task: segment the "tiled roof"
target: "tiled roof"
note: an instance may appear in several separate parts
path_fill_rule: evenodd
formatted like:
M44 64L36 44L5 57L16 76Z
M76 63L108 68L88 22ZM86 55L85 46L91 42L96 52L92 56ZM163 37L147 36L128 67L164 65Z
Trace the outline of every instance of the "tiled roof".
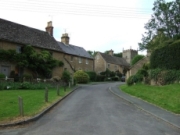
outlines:
M123 66L130 67L130 64L128 63L127 62L124 58L116 57L117 56L112 56L108 54L102 53L100 53L101 55L107 63L109 63Z
M42 48L59 51L63 51L62 50L59 46L56 40L51 36L47 33L47 32L32 28L19 24L5 20L0 18L0 40L3 40L17 43L26 45L30 45Z
M58 42L59 45L64 52L68 54L78 56L87 58L92 59L93 59L90 55L84 48L69 44L70 45L65 45L64 43L60 42Z

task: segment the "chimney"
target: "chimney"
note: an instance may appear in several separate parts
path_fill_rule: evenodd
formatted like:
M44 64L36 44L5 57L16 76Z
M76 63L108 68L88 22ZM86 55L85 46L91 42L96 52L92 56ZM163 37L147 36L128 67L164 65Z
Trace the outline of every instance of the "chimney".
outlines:
M48 32L50 36L53 36L53 30L52 21L50 21L47 23L46 32Z
M70 44L69 43L69 39L70 39L68 35L68 33L64 33L63 35L62 33L61 42L64 43L66 45Z
M115 52L111 49L109 52L109 55L113 56L113 52Z

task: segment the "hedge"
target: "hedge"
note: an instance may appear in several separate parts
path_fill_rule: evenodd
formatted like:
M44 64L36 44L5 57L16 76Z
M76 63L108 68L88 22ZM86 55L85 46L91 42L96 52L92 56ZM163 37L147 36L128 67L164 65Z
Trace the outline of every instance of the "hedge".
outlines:
M153 69L159 68L162 69L172 69L179 70L180 68L180 61L179 63L180 57L180 40L178 43L177 41L172 44L156 50L153 52L152 53L150 59L150 68Z

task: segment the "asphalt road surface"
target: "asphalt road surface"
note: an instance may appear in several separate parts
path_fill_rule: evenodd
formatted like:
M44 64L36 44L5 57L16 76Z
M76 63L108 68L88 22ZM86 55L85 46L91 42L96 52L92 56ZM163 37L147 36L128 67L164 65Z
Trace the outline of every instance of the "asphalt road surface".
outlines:
M88 85L84 85L69 96L41 118L37 121L30 124L24 127L5 129L0 129L0 135L180 135L180 130L152 116L137 108L131 104L124 100L112 94L107 88L115 86L120 83L106 83L108 84Z

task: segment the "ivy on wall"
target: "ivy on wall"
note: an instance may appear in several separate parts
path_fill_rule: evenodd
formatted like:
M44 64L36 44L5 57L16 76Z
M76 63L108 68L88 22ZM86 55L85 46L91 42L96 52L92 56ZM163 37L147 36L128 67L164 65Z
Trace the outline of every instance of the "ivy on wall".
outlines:
M169 45L162 48L156 50L151 54L150 61L150 68L153 69L157 68L164 69L171 69L180 70L180 61L179 63L180 57L180 40L178 40L172 44Z
M14 50L6 50L0 49L0 61L6 61L16 63L18 67L22 68L26 68L39 75L47 78L51 76L52 70L53 68L59 66L61 67L65 64L61 61L57 60L53 58L49 51L43 50L40 53L36 52L32 46L28 45L29 46L24 46L22 49L22 53L18 53Z

